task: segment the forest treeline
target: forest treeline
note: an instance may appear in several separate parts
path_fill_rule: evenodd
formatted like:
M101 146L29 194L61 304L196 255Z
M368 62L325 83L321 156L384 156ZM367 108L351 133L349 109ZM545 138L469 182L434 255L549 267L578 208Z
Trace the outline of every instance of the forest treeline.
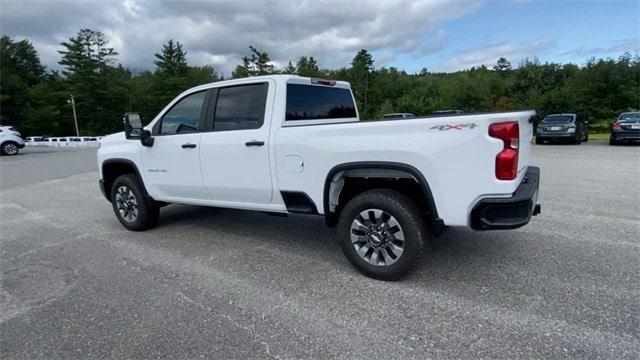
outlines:
M528 59L513 67L506 58L497 59L496 65L490 68L483 66L453 73L432 73L426 68L414 75L393 67L375 68L373 56L366 50L360 50L354 57L349 67L323 69L313 56L300 56L281 68L275 68L266 51L249 45L248 52L232 73L232 78L281 73L350 81L363 119L379 119L384 113L405 112L423 115L442 109L460 109L466 112L497 111L530 108L537 109L538 117L557 112L577 112L595 127L612 119L621 112L640 109L640 55L625 53L617 58L591 59L583 66L573 64L541 63L536 59ZM0 37L0 124L17 126L26 135L71 135L75 133L70 97L74 96L81 135L99 135L121 130L122 115L128 111L139 111L148 122L177 94L195 85L222 80L212 66L192 66L187 61L188 53L178 41L170 40L161 46L154 55L154 69L135 73L118 63L118 49L110 48L105 34L89 29L83 29L67 41L60 43L60 71L48 70L43 66L33 45L27 40L16 41L7 36Z

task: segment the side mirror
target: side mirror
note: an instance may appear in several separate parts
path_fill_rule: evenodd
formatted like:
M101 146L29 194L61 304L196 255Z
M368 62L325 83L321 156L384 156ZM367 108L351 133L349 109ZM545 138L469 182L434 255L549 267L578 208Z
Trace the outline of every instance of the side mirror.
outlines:
M151 147L154 143L154 139L151 135L151 133L149 130L145 130L143 129L141 133L140 139L143 146Z
M142 139L142 130L143 130L141 118L139 113L127 112L129 113L125 113L123 120L124 124L125 135L126 139Z

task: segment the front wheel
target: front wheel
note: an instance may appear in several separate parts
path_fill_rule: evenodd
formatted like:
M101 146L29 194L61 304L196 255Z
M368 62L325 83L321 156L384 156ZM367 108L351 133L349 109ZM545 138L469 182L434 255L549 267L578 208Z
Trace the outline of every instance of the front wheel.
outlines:
M116 216L123 226L130 230L139 231L148 229L154 226L157 222L159 215L159 208L155 202L146 193L137 176L133 174L127 174L118 177L113 183L111 191L111 201L114 212Z
M10 141L6 141L8 142L3 143L0 149L0 152L4 155L17 155L19 151L18 145L14 142Z
M358 195L349 201L341 212L337 228L340 245L347 259L360 271L366 275L375 278L385 280L397 280L410 271L420 257L427 239L427 231L422 213L414 202L399 192L387 189L373 189Z

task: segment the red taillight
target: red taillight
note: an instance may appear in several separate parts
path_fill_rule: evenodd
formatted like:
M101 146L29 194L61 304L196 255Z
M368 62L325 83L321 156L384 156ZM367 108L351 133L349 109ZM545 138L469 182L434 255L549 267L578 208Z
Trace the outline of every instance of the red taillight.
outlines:
M512 122L493 123L489 127L489 136L503 140L503 150L496 156L495 169L496 178L500 180L512 180L517 177L519 144L519 126L517 121Z
M614 122L613 126L613 130L616 131L617 131L621 130L621 126L620 122L616 121L617 122Z

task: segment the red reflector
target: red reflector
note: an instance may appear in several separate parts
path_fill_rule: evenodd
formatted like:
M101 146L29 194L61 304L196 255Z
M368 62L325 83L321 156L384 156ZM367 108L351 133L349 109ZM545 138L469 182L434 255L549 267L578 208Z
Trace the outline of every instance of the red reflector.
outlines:
M519 145L519 127L518 122L512 122L493 123L489 127L489 136L503 140L503 150L498 153L496 157L495 168L495 175L498 180L512 180L517 178Z
M496 178L500 180L514 180L517 176L518 154L518 150L510 149L503 149L496 157L495 168Z

